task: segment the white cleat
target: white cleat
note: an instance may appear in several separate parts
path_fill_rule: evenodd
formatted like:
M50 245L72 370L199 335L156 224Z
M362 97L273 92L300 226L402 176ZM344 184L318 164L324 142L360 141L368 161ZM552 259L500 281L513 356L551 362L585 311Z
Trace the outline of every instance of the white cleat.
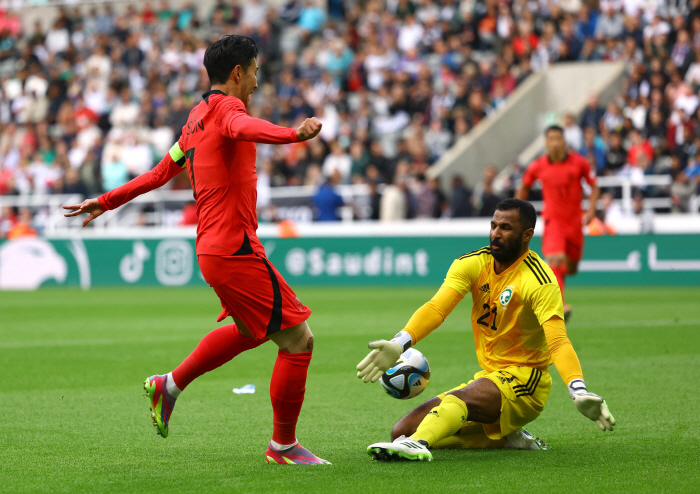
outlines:
M375 443L367 447L367 453L375 459L379 461L403 460L418 461L432 461L432 455L425 444L403 436L401 436L392 442Z
M505 448L527 450L548 450L549 448L548 444L539 438L532 436L528 431L523 428L506 436L506 443Z

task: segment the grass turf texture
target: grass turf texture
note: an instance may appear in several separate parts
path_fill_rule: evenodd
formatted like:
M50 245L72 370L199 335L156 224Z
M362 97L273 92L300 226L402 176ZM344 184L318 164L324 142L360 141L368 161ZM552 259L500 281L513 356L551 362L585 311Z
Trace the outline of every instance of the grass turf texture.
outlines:
M264 452L272 430L268 386L277 347L269 343L194 381L177 402L167 440L155 435L141 381L150 374L167 372L179 363L214 326L219 304L211 289L91 289L90 290L46 289L31 293L1 293L0 303L0 492L355 492L598 492L697 492L700 475L700 429L697 375L700 365L700 288L669 289L571 288L566 295L576 309L569 330L591 391L605 396L619 424L616 432L604 433L577 412L553 366L553 388L544 413L527 428L550 443L551 452L435 450L433 463L373 463L364 451L369 443L386 439L393 422L422 401L468 379L478 370L468 321L469 299L461 304L439 330L417 346L432 364L432 379L427 391L415 400L399 401L384 394L378 384L365 385L355 378L354 365L367 354L367 341L391 336L434 291L428 288L298 289L299 297L315 310L310 323L317 339L298 434L303 446L332 462L332 466L290 467L265 464ZM230 390L250 382L258 386L255 395L235 395Z

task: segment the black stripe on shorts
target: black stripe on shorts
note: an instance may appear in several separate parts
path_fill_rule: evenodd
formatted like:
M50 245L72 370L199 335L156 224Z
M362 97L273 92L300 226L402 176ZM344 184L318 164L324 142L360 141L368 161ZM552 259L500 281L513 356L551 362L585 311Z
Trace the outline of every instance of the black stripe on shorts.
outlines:
M535 380L530 387L524 390L520 390L516 392L516 397L532 395L536 389L538 385L542 375L542 372L536 369L535 370L536 374L536 378Z
M533 368L531 371L531 374L528 381L525 385L519 385L513 386L513 389L524 388L528 388L531 383L535 375L536 369Z
M271 316L267 328L266 336L269 336L281 330L282 314L282 297L278 280L272 267L265 258L261 257L262 260L265 264L269 273L273 290L273 303Z

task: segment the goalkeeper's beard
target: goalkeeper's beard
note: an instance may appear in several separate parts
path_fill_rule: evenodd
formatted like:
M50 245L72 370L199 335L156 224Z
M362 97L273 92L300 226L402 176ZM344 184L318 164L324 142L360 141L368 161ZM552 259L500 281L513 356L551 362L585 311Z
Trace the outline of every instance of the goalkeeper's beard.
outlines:
M510 246L499 240L491 240L490 243L492 256L500 263L508 263L514 261L518 258L523 242L523 232ZM495 250L494 246L499 247L499 250Z

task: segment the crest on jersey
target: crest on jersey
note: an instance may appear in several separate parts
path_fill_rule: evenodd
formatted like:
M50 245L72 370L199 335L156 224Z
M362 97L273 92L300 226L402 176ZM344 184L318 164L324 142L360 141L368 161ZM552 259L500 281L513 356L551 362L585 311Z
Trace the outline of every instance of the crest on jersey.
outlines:
M511 287L506 287L501 293L499 297L500 304L503 306L507 306L511 299L513 295L513 288Z

